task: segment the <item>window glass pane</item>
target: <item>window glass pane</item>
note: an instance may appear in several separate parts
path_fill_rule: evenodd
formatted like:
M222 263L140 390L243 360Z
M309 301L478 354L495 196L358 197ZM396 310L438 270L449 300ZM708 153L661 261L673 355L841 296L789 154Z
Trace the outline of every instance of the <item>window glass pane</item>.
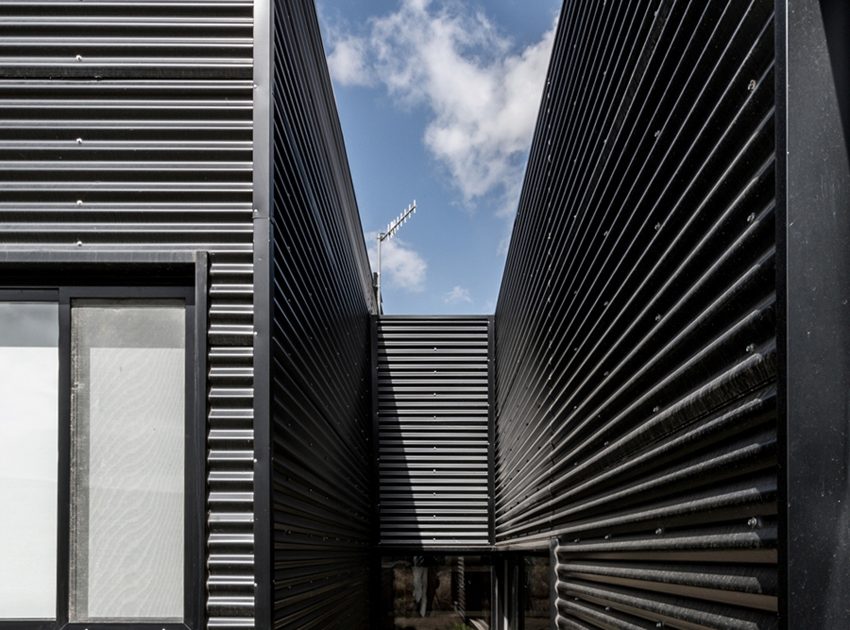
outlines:
M550 562L548 556L526 556L524 560L525 568L525 581L524 624L525 630L547 630L550 625Z
M55 618L56 596L58 409L58 308L55 303L0 303L0 619Z
M184 544L185 308L182 302L96 301L73 301L71 319L72 429L70 614L75 622L95 619L169 621L183 619Z
M469 630L490 626L491 589L491 563L488 557L472 556L415 555L382 558L382 597L381 630Z

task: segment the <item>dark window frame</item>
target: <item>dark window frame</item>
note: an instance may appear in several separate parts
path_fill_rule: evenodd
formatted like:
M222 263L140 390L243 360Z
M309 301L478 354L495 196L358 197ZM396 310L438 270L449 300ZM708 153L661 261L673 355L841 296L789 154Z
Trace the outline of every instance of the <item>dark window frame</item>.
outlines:
M127 283L80 284L75 282L48 284L39 282L0 289L0 302L50 302L58 305L59 346L58 451L56 594L56 617L51 619L0 619L0 630L200 630L203 621L204 581L204 555L206 531L205 512L206 481L204 477L206 442L206 256L195 260L194 283L187 282L188 277L173 278L174 282L153 286L143 283L148 273L124 275L112 268L109 275ZM182 622L149 622L144 620L71 622L69 618L71 474L70 465L71 439L71 302L80 299L152 300L177 299L184 301L186 341L185 354L184 495L184 613ZM77 274L57 271L57 279L81 279ZM136 278L138 282L125 282Z

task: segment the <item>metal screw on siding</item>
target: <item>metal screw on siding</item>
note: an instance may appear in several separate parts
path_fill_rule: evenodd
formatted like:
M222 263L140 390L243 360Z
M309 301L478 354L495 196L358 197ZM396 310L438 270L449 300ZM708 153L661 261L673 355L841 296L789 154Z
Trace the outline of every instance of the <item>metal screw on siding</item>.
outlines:
M745 349L747 353L752 353L755 349L755 345L753 344L748 344Z
M659 409L660 410L659 406L654 406L652 410L653 413L658 413Z
M656 223L654 227L654 228L656 231L660 229L661 225L660 223Z
M661 317L661 315L660 314L656 314L655 319L656 322L660 321Z
M82 56L78 54L77 54L75 58L77 62L83 61L82 60Z
M81 240L77 240L76 245L77 247L81 247L83 246L83 242Z
M76 142L80 146L83 142L82 138L78 138L77 137Z
M605 539L606 541L611 539L611 535L610 534L606 534L604 537L604 541Z
M664 533L664 529L662 528L657 528L655 531L655 535L661 535Z
M751 223L755 220L756 216L755 213L750 213L747 218L747 222L750 223Z
M760 525L760 520L756 517L750 517L752 518L748 519L747 524L751 529L755 529L756 528Z
M754 91L757 86L757 82L754 80L750 80L746 89L750 92Z
M77 200L76 203L77 206L79 206L83 205L83 201L81 200Z

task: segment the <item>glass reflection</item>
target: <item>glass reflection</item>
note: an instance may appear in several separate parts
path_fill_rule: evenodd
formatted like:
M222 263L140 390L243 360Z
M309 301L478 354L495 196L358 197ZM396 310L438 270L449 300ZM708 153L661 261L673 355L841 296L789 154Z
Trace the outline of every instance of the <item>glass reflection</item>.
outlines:
M56 593L58 412L58 305L49 303L0 302L0 507L0 619L49 619L55 617Z
M383 611L382 630L478 630L488 628L490 623L491 567L488 559L480 556L415 555L406 557L383 558L382 563Z
M184 549L185 313L183 302L165 301L150 302L81 300L73 302L71 323L72 429L70 614L72 621L145 619L177 622L183 619Z
M550 587L549 577L550 571L550 562L548 556L525 556L524 561L524 630L547 630L550 625L550 613L549 609Z

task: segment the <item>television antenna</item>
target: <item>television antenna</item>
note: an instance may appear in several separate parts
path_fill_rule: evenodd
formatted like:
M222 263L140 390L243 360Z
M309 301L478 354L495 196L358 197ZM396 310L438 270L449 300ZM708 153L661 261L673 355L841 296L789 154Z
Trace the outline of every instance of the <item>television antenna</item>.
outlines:
M407 222L416 213L416 201L414 200L407 208L403 210L399 216L388 224L386 230L377 234L377 271L374 275L373 282L378 313L382 313L381 280L381 252L382 244L385 240L393 238L397 233L403 224Z

